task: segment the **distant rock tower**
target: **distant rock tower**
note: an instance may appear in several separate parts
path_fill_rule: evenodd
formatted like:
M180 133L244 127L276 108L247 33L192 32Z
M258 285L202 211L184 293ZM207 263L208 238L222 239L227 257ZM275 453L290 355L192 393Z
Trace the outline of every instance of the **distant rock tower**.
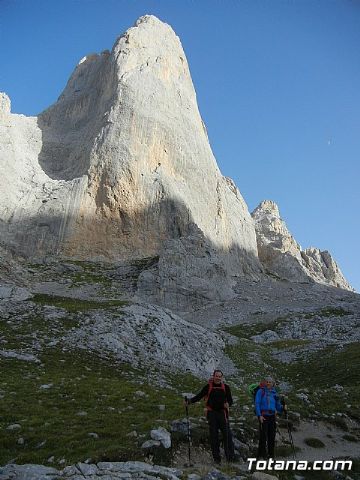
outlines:
M338 266L331 256L329 252L313 248L302 250L300 246L292 236L288 230L285 223L280 217L279 208L275 203L269 200L265 200L253 211L252 216L255 222L259 259L267 270L271 273L288 280L298 282L304 282L313 281L330 285L349 290L353 290L344 277Z

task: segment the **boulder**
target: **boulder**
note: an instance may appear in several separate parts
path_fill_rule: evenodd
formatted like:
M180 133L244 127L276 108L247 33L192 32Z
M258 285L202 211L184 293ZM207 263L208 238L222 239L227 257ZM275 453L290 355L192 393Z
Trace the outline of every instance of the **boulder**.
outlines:
M171 436L169 432L164 428L162 427L157 428L159 429L155 429L151 430L151 438L156 441L160 441L164 448L170 448L171 446Z

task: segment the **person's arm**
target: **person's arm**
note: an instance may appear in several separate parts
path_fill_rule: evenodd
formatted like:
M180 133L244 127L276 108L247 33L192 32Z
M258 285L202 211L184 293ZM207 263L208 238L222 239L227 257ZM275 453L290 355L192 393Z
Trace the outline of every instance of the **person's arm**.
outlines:
M202 399L203 398L208 394L208 390L209 386L210 385L206 384L199 393L190 399L188 399L188 402L191 403L195 403Z
M231 407L233 404L233 400L230 387L227 384L225 385L226 401L229 407Z

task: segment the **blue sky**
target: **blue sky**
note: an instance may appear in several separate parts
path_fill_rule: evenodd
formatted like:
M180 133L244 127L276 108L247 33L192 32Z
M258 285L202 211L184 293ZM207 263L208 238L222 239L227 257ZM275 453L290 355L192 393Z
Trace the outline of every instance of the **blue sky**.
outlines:
M303 248L313 246L330 251L351 284L360 292L359 206L360 98L360 2L354 0L84 0L0 0L0 91L4 91L12 98L12 112L35 115L56 101L78 61L87 54L111 48L116 38L144 14L153 14L172 26L180 38L188 59L201 113L207 126L210 142L222 173L233 178L252 211L262 199L271 199L278 203L282 217L293 235Z

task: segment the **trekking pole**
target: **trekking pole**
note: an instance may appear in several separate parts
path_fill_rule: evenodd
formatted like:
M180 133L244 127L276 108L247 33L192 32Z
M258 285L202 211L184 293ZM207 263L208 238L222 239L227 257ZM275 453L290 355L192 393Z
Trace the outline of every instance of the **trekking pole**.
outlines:
M285 412L285 416L287 424L288 436L289 434L289 439L292 450L294 460L296 460L296 455L291 428L288 417L288 412L285 408L286 405L284 400L283 398L282 403Z
M229 410L228 408L224 410L225 418L225 423L227 442L227 450L225 453L226 459L229 463L231 455L231 451L232 447L230 445L231 438L230 437L230 433L229 414Z
M267 447L267 439L263 440L263 421L262 423L260 419L258 420L259 424L259 446L257 456L258 457L262 456L266 451ZM265 449L264 451L261 449Z
M190 424L188 406L188 399L189 398L185 397L185 406L187 422L187 429L188 449L188 465L189 467L192 466L191 461L191 448L192 444L191 437L191 433Z
M296 456L295 447L294 445L292 433L289 421L288 420L288 416L286 412L287 425L289 437L290 442L293 454L294 461L295 459L296 461Z
M276 428L276 432L279 436L282 442L284 442L285 441L286 443L286 439L280 430L278 426Z

